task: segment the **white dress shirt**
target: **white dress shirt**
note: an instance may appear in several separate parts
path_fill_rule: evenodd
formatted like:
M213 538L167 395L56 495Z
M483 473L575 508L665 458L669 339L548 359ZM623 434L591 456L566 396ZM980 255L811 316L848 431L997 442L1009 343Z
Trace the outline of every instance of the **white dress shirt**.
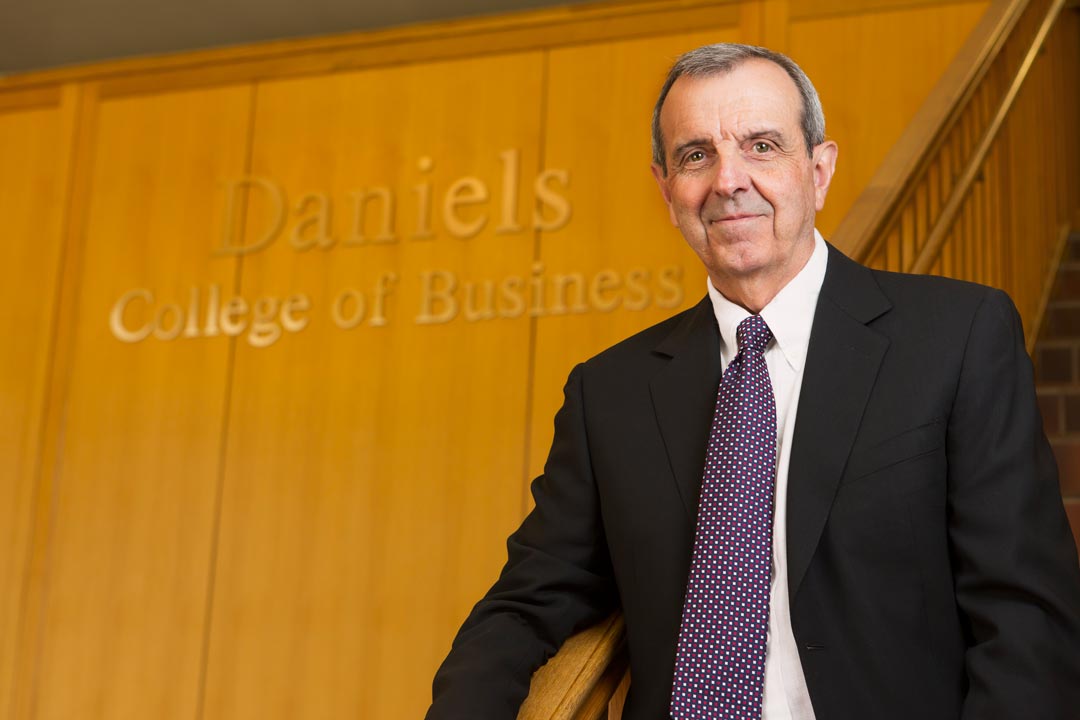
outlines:
M827 247L821 235L815 230L815 245L811 256L804 267L759 313L774 334L764 353L776 403L777 433L777 468L775 490L769 624L767 640L762 720L816 720L791 627L787 565L786 514L787 483L791 446L808 345L818 297L825 274L827 262ZM723 297L708 280L708 290L721 335L721 363L725 370L737 352L736 331L738 324L751 313Z

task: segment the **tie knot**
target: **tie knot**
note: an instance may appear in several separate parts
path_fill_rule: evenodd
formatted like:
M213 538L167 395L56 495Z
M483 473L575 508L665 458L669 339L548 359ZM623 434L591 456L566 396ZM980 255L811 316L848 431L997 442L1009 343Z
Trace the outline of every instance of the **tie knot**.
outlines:
M757 355L762 354L766 345L773 336L771 331L763 319L758 314L746 318L740 322L737 328L737 338L738 350Z

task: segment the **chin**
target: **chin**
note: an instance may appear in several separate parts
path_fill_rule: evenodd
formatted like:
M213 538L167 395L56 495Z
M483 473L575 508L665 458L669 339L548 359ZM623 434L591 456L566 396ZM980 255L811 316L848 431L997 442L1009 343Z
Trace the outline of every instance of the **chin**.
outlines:
M748 248L740 251L716 253L712 259L712 266L721 274L735 278L750 277L775 264L775 260L769 258L766 254L758 252Z

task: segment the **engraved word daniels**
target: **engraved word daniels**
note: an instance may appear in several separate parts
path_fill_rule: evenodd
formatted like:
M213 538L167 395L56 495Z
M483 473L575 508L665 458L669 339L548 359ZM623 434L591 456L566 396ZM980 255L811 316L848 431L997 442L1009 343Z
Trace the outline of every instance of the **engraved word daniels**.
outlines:
M571 205L564 193L570 183L569 172L564 169L543 169L530 181L534 203L529 213L523 205L519 149L512 148L499 152L499 179L495 182L466 174L441 185L432 179L436 161L426 155L417 159L408 190L403 193L388 185L373 185L349 191L336 201L327 192L306 192L291 201L279 183L267 177L251 175L226 182L226 199L222 238L215 254L240 255L261 252L286 235L288 245L296 251L397 243L403 238L416 241L435 240L438 230L458 239L471 239L493 223L495 235L515 234L527 230L552 232L565 226L571 218Z

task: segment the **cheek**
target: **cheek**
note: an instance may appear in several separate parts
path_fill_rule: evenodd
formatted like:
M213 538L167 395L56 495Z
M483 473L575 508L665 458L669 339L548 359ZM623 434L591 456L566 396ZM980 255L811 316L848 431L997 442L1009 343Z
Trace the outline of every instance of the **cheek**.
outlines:
M682 223L687 223L700 216L701 208L703 200L701 195L694 187L685 186L673 189L673 191L669 205L673 222Z
M811 223L816 211L821 209L824 198L812 184L808 183L788 184L785 193L774 195L771 201L778 217L783 216L784 224L797 227L805 224L808 218Z
M676 206L683 212L694 208L700 203L701 195L700 187L687 179L683 178L674 183L671 188L672 203Z

